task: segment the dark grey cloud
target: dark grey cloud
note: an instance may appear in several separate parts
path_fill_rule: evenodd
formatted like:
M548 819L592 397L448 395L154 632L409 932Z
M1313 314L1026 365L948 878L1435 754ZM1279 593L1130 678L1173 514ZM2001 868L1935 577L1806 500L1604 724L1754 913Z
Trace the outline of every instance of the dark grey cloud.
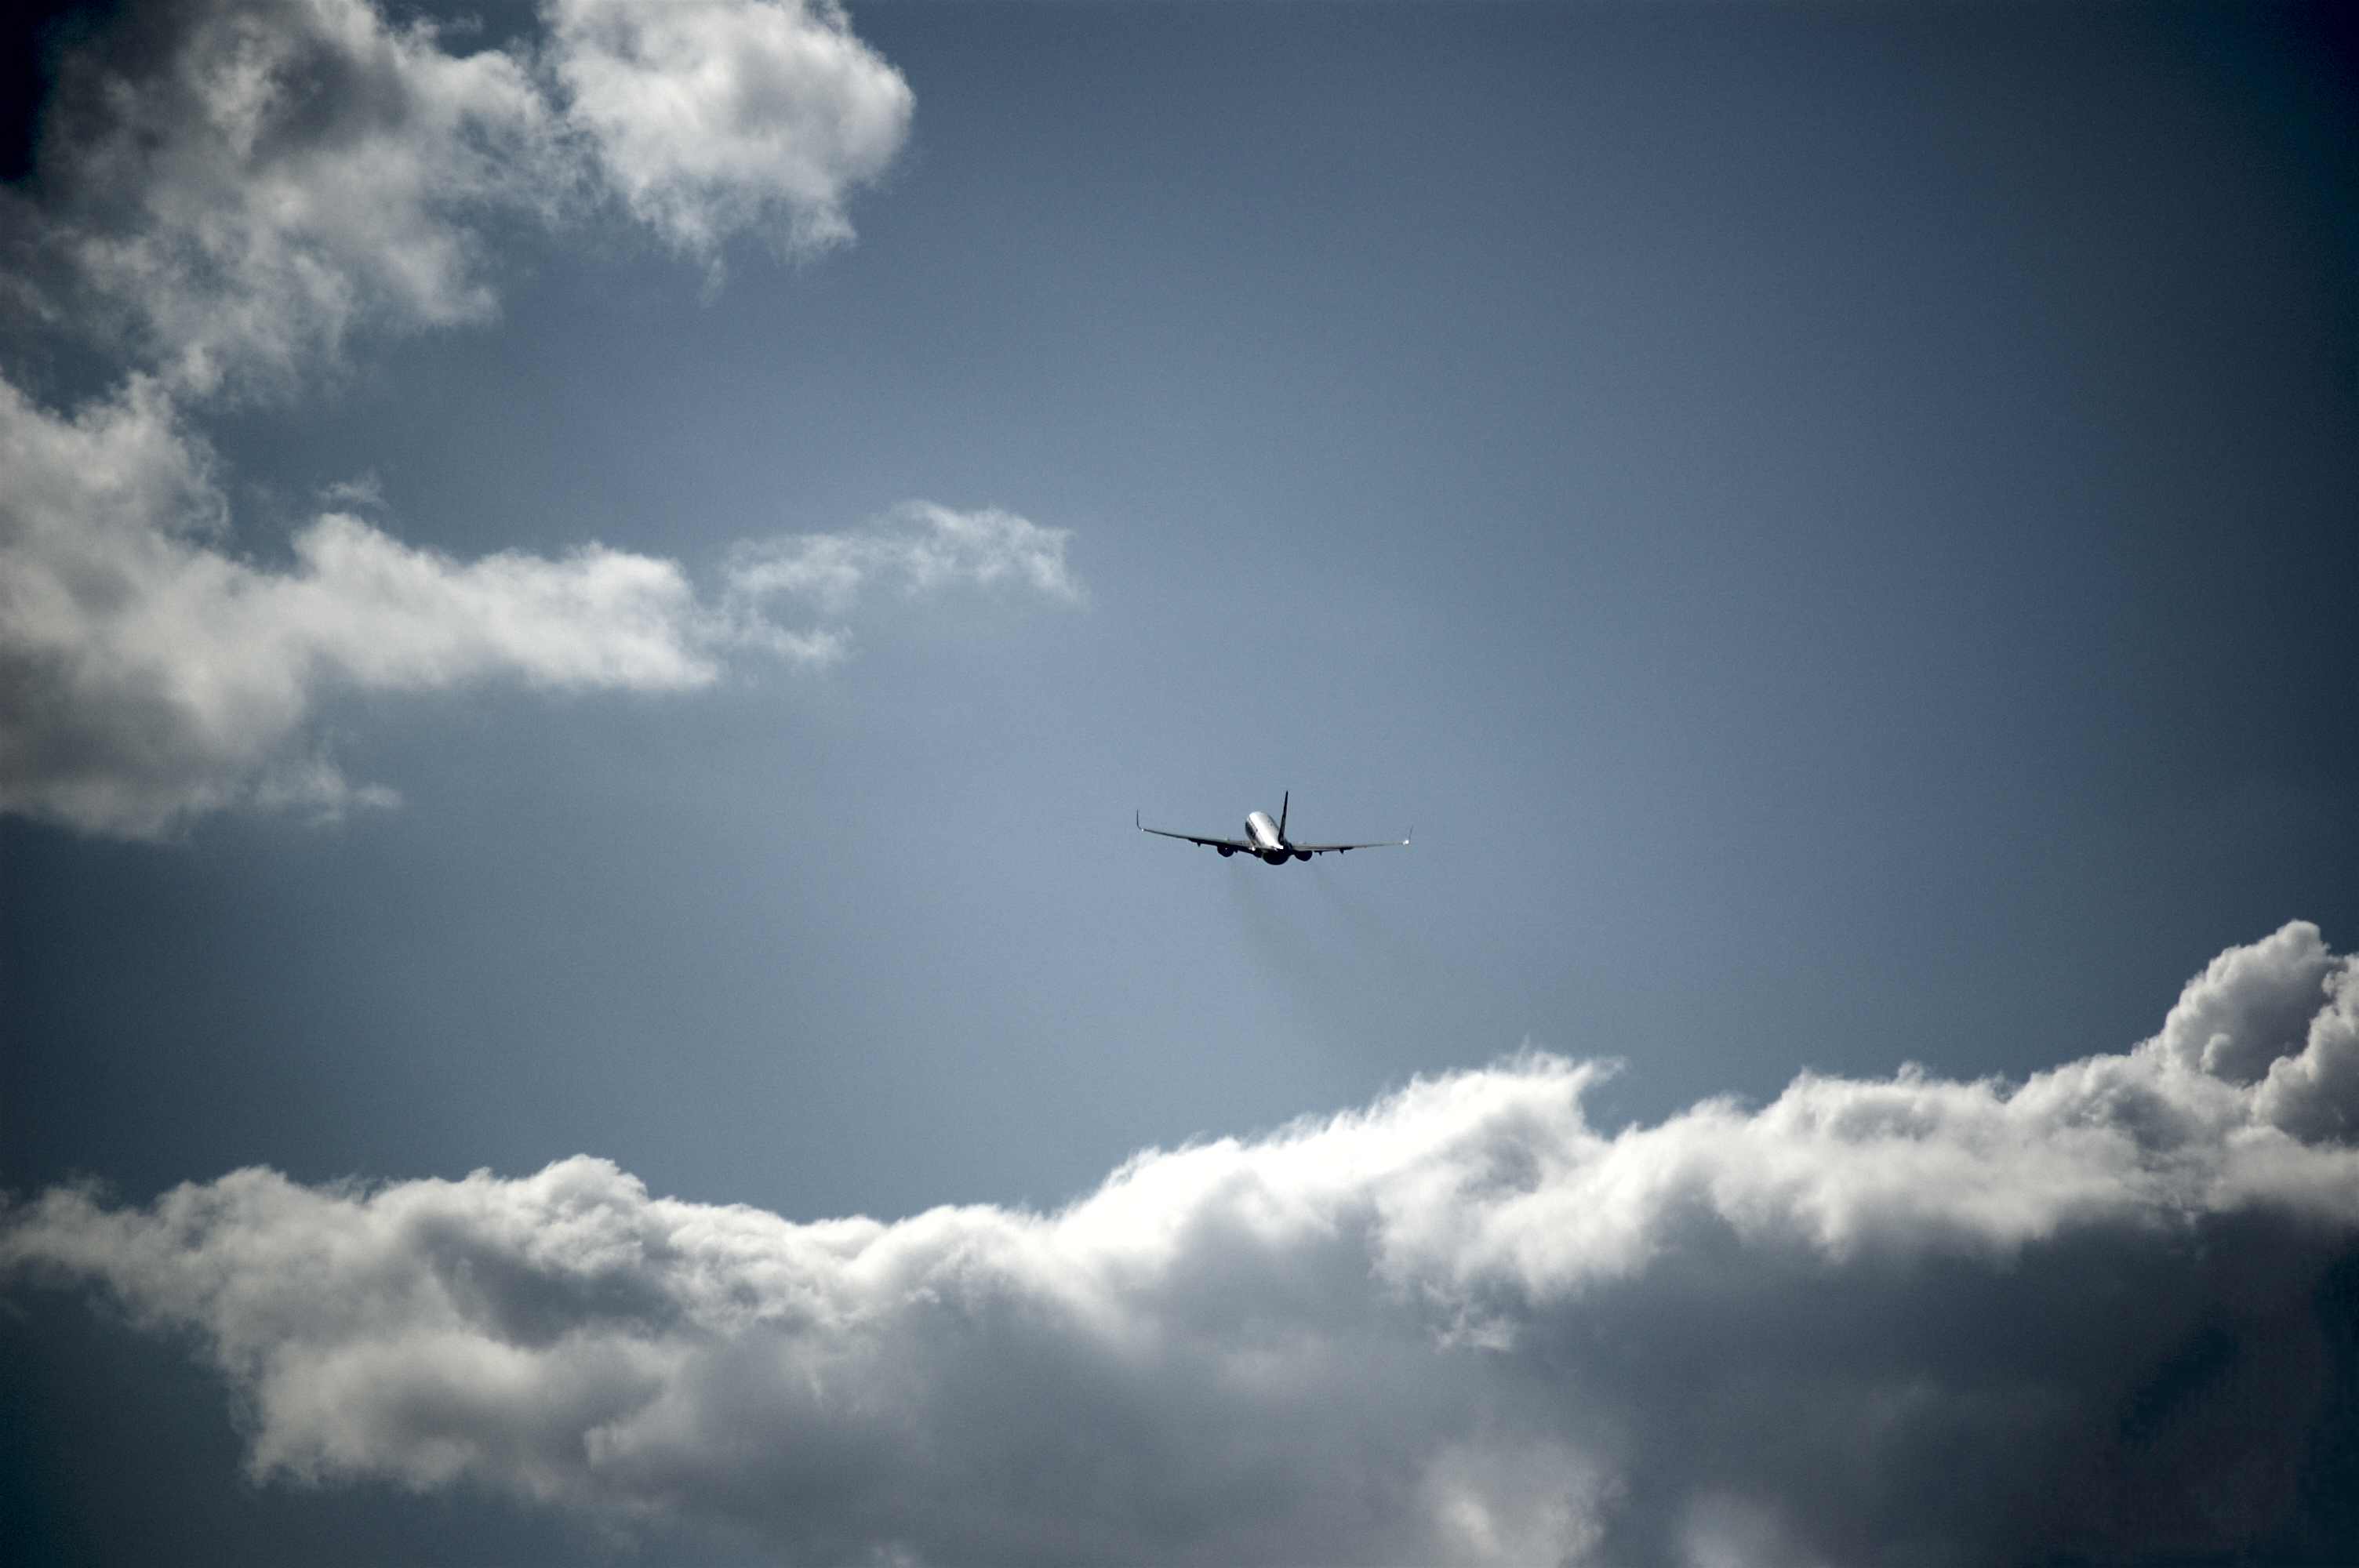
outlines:
M143 1328L191 1336L248 1413L257 1477L484 1486L611 1519L686 1519L735 1530L806 1562L868 1556L961 1563L1239 1562L1937 1563L2241 1551L2288 1557L2333 1545L2359 1384L2359 1150L2347 1136L2359 1046L2359 967L2296 922L2190 980L2158 1037L2011 1084L1805 1076L1760 1110L1712 1100L1654 1126L1596 1130L1581 1108L1601 1069L1540 1056L1412 1085L1364 1110L1136 1159L1058 1214L973 1207L800 1225L762 1211L658 1199L608 1162L579 1156L529 1176L307 1189L258 1168L175 1190L144 1210L53 1189L14 1212L0 1253L17 1279L99 1289Z

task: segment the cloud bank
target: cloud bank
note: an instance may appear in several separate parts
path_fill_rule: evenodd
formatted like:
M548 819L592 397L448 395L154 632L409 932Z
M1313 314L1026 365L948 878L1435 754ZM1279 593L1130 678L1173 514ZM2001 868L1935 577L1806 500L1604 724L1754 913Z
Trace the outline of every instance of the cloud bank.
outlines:
M605 1517L703 1520L806 1562L876 1555L950 1563L1971 1563L2241 1552L2322 1561L2359 1538L2359 966L2296 922L2191 980L2157 1038L2009 1085L1804 1076L1758 1112L1712 1100L1656 1126L1602 1132L1581 1110L1598 1069L1543 1056L1411 1085L1370 1108L1253 1138L1141 1154L1061 1213L945 1207L902 1221L797 1224L761 1211L658 1199L607 1162L581 1156L528 1176L304 1188L264 1169L179 1188L143 1210L53 1189L10 1217L0 1258L19 1277L101 1289L143 1328L190 1336L246 1411L256 1476L487 1487Z

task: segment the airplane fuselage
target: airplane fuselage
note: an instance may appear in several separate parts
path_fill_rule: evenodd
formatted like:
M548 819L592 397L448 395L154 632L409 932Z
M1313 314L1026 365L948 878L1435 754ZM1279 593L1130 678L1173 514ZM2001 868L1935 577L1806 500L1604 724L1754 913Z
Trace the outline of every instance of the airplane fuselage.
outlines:
M1252 846L1251 851L1271 865L1281 864L1291 856L1308 860L1310 855L1293 851L1283 836L1279 826L1262 811L1256 810L1250 813L1245 820L1245 830Z

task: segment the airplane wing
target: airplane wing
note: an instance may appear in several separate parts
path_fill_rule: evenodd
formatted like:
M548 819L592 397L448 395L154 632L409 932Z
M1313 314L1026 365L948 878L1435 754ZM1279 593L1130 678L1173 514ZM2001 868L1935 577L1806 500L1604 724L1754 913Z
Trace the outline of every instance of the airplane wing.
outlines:
M1255 848L1249 840L1232 838L1193 836L1167 830L1145 828L1135 812L1135 826L1144 832L1183 839L1201 846L1223 848L1251 852Z
M1316 854L1333 851L1339 852L1359 848L1407 846L1410 841L1408 837L1400 840L1390 840L1358 843L1315 844L1295 844L1288 846L1298 853Z

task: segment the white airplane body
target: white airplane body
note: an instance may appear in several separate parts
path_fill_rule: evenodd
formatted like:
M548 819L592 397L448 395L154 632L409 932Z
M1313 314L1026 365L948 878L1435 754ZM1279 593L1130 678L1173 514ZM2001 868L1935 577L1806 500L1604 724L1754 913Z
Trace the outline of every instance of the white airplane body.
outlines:
M1286 838L1286 819L1291 798L1289 791L1282 801L1280 818L1274 822L1263 810L1251 811L1245 820L1245 838L1238 838L1190 835L1166 830L1145 828L1135 812L1135 826L1144 832L1179 838L1201 846L1213 848L1225 859L1242 850L1275 866L1291 859L1307 861L1318 853L1347 851L1358 848L1406 846L1409 839L1350 843L1297 844Z

